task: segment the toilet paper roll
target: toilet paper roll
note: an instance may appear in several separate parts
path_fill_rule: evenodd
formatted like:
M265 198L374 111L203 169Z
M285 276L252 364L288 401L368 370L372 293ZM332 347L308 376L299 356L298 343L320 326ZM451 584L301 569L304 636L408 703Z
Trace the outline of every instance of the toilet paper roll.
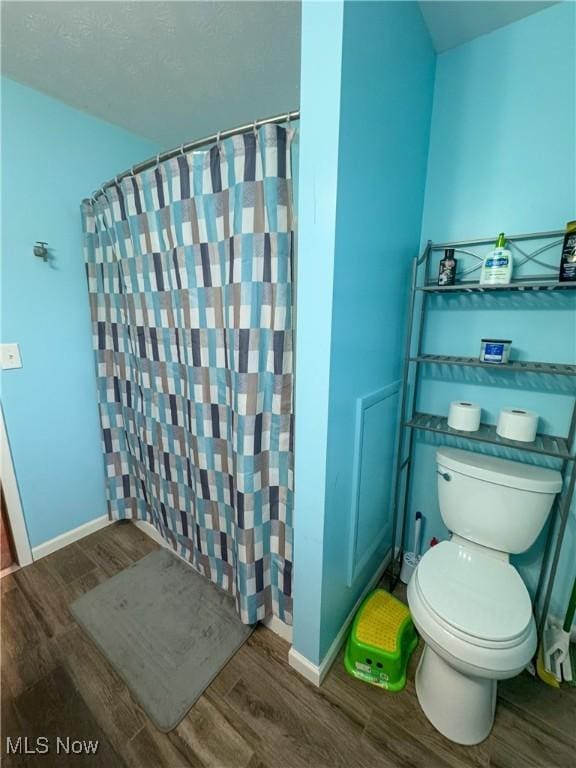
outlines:
M498 435L507 439L524 442L533 442L536 436L538 424L538 415L533 412L520 409L504 409L500 412L496 430Z
M454 429L463 431L472 432L477 431L480 425L481 413L481 407L477 404L465 401L453 401L450 405L448 419L448 426Z

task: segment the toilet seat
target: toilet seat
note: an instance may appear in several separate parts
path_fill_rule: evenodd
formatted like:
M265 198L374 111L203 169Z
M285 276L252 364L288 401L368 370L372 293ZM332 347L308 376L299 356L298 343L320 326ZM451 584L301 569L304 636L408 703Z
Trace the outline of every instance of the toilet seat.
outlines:
M499 648L516 646L524 638L532 620L532 605L527 589L515 568L505 561L478 550L448 541L440 544L428 551L421 561L414 575L416 586L422 600L440 624L450 632L474 645Z
M502 679L515 676L526 666L536 651L537 641L536 627L531 611L530 599L525 586L511 564L479 551L478 568L472 572L466 569L471 560L458 562L457 557L463 558L470 553L464 545L462 553L456 551L461 545L451 542L443 542L430 550L423 556L408 585L408 602L414 623L427 644L450 664L465 674L483 678ZM489 617L489 598L494 598L495 613L502 619L502 609L507 607L516 618L499 629ZM490 574L493 568L509 586L501 590L503 598L493 591L495 580ZM480 599L473 594L472 585L479 586L474 577L485 577L480 586ZM518 612L508 603L508 599L518 599L522 606ZM433 564L434 575L430 576L428 563ZM501 571L502 564L508 570Z
M463 631L459 630L448 622L444 620L441 616L431 609L421 591L416 579L414 577L414 588L422 605L429 615L429 619L436 625L444 630L444 635L459 639L464 644L476 647L481 650L486 649L486 650L513 649L523 642L532 632L531 622L525 627L524 631L515 638L507 641L497 641L475 637Z

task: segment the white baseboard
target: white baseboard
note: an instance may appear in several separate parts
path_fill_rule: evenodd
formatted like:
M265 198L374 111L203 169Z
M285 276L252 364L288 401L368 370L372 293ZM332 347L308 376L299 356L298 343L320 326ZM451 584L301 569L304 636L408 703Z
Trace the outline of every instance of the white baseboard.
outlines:
M310 682L317 687L320 686L323 678L320 666L312 663L307 658L291 647L288 656L289 665L296 671Z
M262 622L264 626L276 634L284 640L291 644L293 637L293 628L284 622L276 616L273 615L266 619Z
M288 625L275 616L272 616L262 622L266 627L286 641L292 644L292 627ZM145 533L157 543L162 546L169 549L181 557L160 534L152 524L146 521L138 520L131 521L141 530ZM187 560L181 558L185 562L189 564Z
M131 520L131 522L157 543L162 546L175 552L180 557L179 553L174 551L168 542L163 538L154 525L146 521L140 520ZM180 558L185 561L184 558Z
M319 688L346 639L349 627L353 620L359 607L369 592L373 590L379 582L390 561L390 551L360 595L321 662L318 666L312 662L292 647L289 652L289 665L313 684Z
M34 561L42 558L105 527L115 522L110 520L107 515L103 515L79 526L37 546L32 548L32 557Z

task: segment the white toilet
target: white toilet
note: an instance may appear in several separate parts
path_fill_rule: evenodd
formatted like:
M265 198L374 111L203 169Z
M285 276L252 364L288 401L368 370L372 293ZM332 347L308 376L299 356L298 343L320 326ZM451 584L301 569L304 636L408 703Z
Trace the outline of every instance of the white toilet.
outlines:
M537 638L530 596L521 578L509 561L509 555L524 552L532 545L545 523L555 496L562 488L561 474L557 471L457 449L440 448L437 452L439 504L443 521L452 533L451 539L432 548L424 554L408 585L408 601L414 623L426 643L416 674L416 691L422 709L435 728L452 741L467 745L477 744L488 736L493 724L498 680L515 676L523 670L536 652Z

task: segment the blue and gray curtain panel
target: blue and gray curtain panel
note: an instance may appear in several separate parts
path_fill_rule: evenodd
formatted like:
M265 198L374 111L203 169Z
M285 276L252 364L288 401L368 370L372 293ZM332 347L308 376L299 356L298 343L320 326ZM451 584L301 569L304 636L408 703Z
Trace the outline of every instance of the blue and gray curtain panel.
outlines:
M293 221L289 130L269 125L249 134L234 136L205 151L184 154L118 182L82 206L86 257L110 518L149 520L174 549L216 584L235 596L241 620L249 624L273 614L289 624L292 620L293 407L292 294Z

